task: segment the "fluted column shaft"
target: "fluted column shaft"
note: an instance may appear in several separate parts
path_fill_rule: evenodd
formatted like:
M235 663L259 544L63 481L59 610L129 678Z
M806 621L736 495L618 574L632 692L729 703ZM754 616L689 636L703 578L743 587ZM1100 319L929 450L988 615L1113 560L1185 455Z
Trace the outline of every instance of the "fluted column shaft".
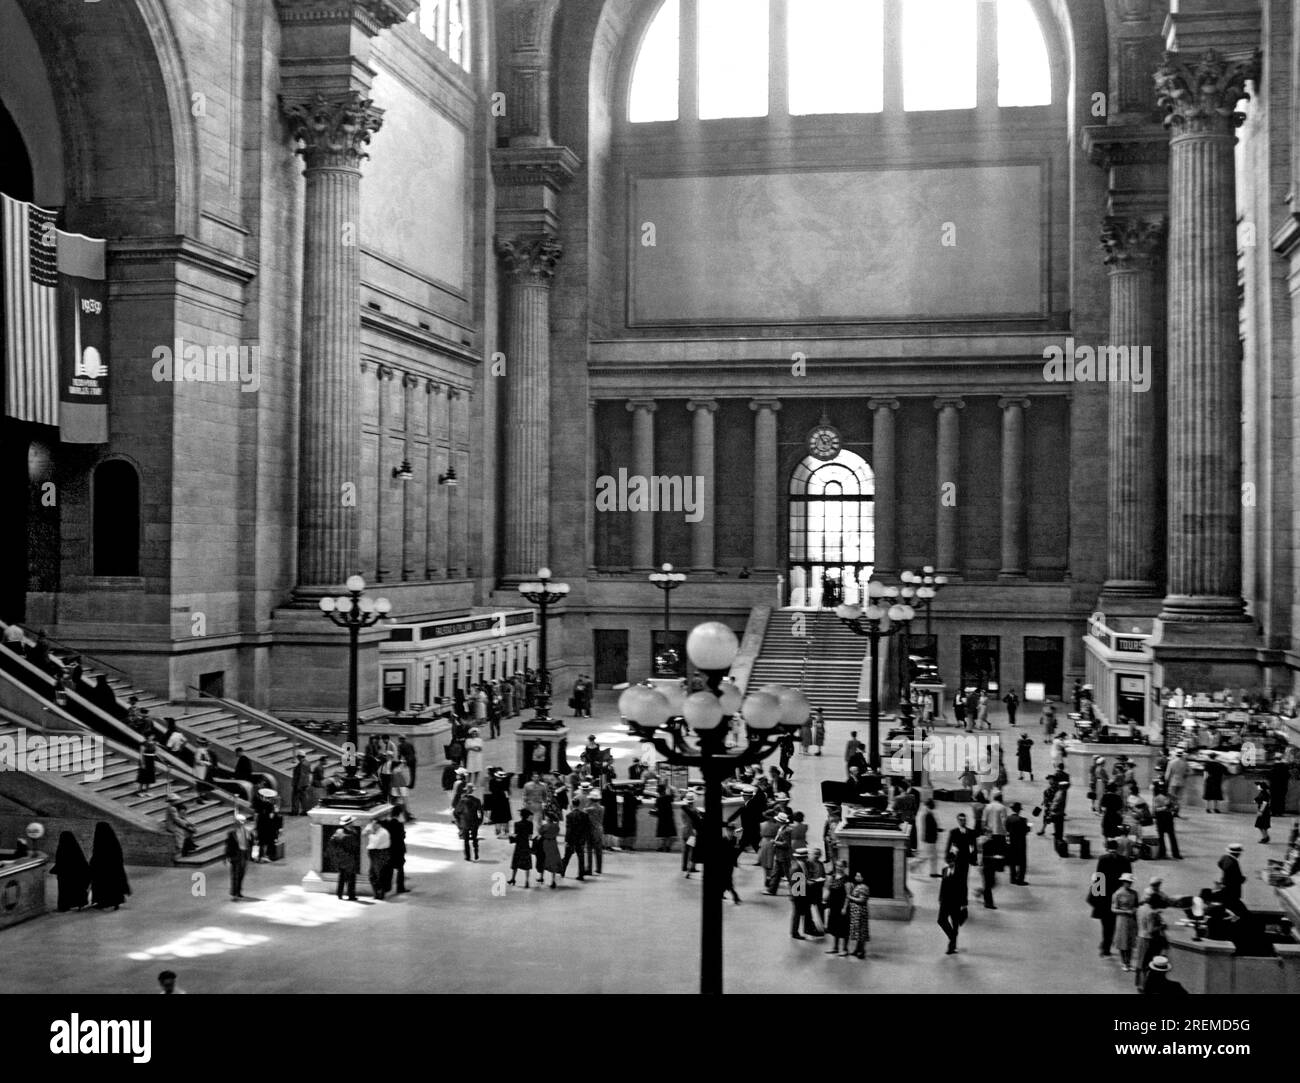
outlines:
M716 565L715 542L715 435L714 414L718 406L717 400L688 400L687 407L693 414L693 471L697 481L695 496L701 517L691 525L691 557L693 571L713 573Z
M558 241L547 234L498 241L497 250L508 271L506 412L504 532L505 542L504 572L507 577L528 577L549 563L550 452L549 349L550 283L563 248Z
M654 400L643 399L629 401L626 408L633 413L633 472L647 479L654 475L655 461L654 415L657 405ZM633 513L632 557L634 570L649 571L654 565L654 516L652 512L646 510Z
M422 491L427 495L427 486L422 489L420 477L411 459L412 449L411 437L414 431L420 381L413 374L407 373L402 376L401 384L403 401L404 461L410 464L416 477L403 483L402 492L403 507L402 522L401 576L405 582L417 578L416 566L417 554L422 547L421 500Z
M958 489L960 442L959 410L965 407L960 398L944 397L935 400L934 406L938 412L936 450L936 571L941 574L953 575L958 573L959 494Z
M778 554L776 533L778 514L778 437L777 412L781 407L780 401L773 399L757 399L750 402L750 408L755 412L754 431L754 536L753 557L755 570L774 571L778 566Z
M427 492L425 544L425 577L431 579L439 575L445 576L447 568L447 533L448 515L447 508L448 490L437 481L443 471L438 441L440 402L439 395L441 388L435 381L430 380L425 383L426 403L426 422L429 439L427 451Z
M899 407L898 399L870 399L867 406L873 411L872 468L874 472L874 567L876 575L889 575L898 571L897 534L895 412Z
M1151 595L1155 592L1156 522L1153 512L1156 499L1155 395L1130 381L1112 381L1109 386L1108 471L1108 576L1103 590L1109 594ZM1122 219L1111 217L1103 223L1102 242L1109 271L1110 297L1109 344L1136 350L1153 345L1155 334L1155 297L1154 258L1164 233L1160 219Z
M389 384L393 377L393 370L383 365L378 365L376 371L377 420L376 473L375 506L373 510L375 529L375 582L385 582L392 578L389 563L391 556L391 539L387 537L386 522L390 486L394 483L391 474L391 464L385 466L388 458Z
M357 407L357 364L360 352L360 280L356 231L359 223L362 148L381 124L381 111L356 92L283 101L283 108L305 162L304 241L301 354L298 581L300 588L339 585L358 567L358 513L360 425Z
M1024 482L1025 458L1025 422L1024 413L1030 402L1023 398L1004 398L997 402L1002 412L1001 484L1001 576L1018 578L1026 575L1025 489Z
M1257 66L1223 60L1211 52L1190 60L1171 54L1156 78L1171 130L1170 175L1168 368L1168 591L1160 618L1165 621L1239 621L1245 619L1241 590L1241 383L1238 323L1233 109Z

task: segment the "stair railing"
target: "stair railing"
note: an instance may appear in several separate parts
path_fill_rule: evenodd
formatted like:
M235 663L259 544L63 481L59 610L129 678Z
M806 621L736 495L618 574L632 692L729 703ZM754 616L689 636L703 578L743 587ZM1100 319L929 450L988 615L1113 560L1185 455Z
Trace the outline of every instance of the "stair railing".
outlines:
M101 658L45 634L45 641L48 645L74 655L84 662L88 661L92 664L91 668L110 670L125 680L130 681L132 677L123 670ZM17 625L24 633L24 647L36 644L37 636L31 634L30 627L19 624ZM0 632L6 631L10 625L0 622Z
M343 749L320 737L297 728L274 716L229 699L215 695L193 686L187 686L187 692L196 694L201 701L212 701L219 704L236 716L241 722L246 719L279 732L289 738L335 756L342 756ZM243 731L237 728L237 734Z

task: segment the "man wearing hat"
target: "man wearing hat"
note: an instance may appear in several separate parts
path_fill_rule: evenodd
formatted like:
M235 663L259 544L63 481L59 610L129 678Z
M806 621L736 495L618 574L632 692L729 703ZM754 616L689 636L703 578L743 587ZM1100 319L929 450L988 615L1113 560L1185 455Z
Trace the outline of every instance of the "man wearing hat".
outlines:
M581 785L583 810L588 819L589 828L586 839L587 855L587 872L592 875L603 874L603 853L605 844L604 825L604 808L598 791L594 789L591 783L584 781ZM691 856L691 867L694 871L694 852Z
M1224 855L1219 859L1217 864L1220 871L1221 888L1219 894L1220 900L1226 908L1240 917L1245 917L1248 913L1242 900L1242 887L1245 881L1239 860L1244 848L1241 843L1233 843L1228 846Z
M1188 764L1181 748L1174 748L1165 770L1164 780L1173 809L1173 815L1178 817Z
M809 851L805 845L794 849L790 866L790 896L792 905L790 929L790 936L795 939L807 939L800 929L801 921L806 933L812 927L809 893L810 884Z
M772 842L772 863L765 881L765 893L769 895L777 895L777 889L783 880L790 877L791 851L790 817L782 810L775 817L777 830Z
M233 820L233 825L226 835L225 844L224 861L229 865L230 881L230 895L232 900L242 900L242 884L249 860L251 849L251 838L246 825L246 816L236 811Z
M687 790L683 798L682 818L679 836L683 842L682 869L687 879L697 870L695 854L697 841L703 825L701 813L695 806L694 791Z
M328 843L331 860L338 874L337 897L342 901L346 889L349 901L357 901L356 881L360 860L360 841L352 816L343 816Z
M1148 974L1141 990L1144 995L1188 995L1184 986L1170 978L1171 965L1169 959L1163 955L1159 955L1151 959Z
M973 829L968 826L967 815L960 812L957 816L957 825L950 831L944 855L953 859L954 870L952 875L961 881L962 892L965 893L969 866L975 862L977 850L977 837Z
M311 784L311 767L304 751L299 750L296 754L291 777L291 815L306 815L310 803L309 792Z
M1089 886L1088 900L1092 908L1094 918L1101 922L1102 930L1098 954L1102 957L1110 956L1116 927L1116 921L1111 901L1119 888L1121 875L1132 873L1131 861L1119 854L1116 839L1107 839L1106 852L1100 856Z
M1118 876L1119 886L1111 899L1111 909L1114 916L1115 928L1113 940L1114 947L1119 952L1124 972L1132 971L1132 955L1136 940L1136 913L1139 901L1136 893L1133 889L1134 876L1129 872Z

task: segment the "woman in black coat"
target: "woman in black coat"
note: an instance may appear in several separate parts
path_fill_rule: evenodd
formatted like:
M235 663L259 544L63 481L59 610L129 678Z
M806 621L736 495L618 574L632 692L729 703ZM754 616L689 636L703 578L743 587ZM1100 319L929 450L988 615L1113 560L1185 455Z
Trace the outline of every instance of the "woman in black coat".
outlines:
M524 888L529 887L529 879L532 867L531 841L533 832L532 815L528 809L522 809L519 820L514 824L514 833L509 837L515 847L512 855L510 884L515 887L517 871L522 870L525 874Z
M94 906L101 909L111 906L116 911L131 892L125 871L123 855L120 844L111 826L104 822L98 822L95 829L89 866Z
M486 805L489 821L493 826L496 837L502 837L508 833L511 819L511 812L509 800L510 775L497 767L489 771L488 789Z
M1256 783L1257 789L1254 800L1257 808L1257 816L1255 820L1255 826L1260 832L1260 844L1266 844L1270 842L1269 831L1271 825L1272 795L1267 783L1260 781Z
M1101 833L1103 840L1118 837L1124 805L1123 798L1119 795L1115 782L1108 782L1099 800L1099 805L1101 812Z
M75 836L69 831L63 831L60 836L55 856L55 861L50 873L56 877L58 884L57 908L60 913L71 909L81 909L87 905L91 876L91 869Z

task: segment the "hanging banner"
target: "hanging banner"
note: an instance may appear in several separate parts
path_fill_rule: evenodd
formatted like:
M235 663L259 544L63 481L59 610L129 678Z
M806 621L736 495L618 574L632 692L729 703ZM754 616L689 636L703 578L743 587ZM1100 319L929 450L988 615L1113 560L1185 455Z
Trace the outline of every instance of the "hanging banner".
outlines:
M58 239L60 364L60 396L59 413L60 439L65 443L100 444L108 442L108 357L107 286L105 275L106 241L60 231Z

